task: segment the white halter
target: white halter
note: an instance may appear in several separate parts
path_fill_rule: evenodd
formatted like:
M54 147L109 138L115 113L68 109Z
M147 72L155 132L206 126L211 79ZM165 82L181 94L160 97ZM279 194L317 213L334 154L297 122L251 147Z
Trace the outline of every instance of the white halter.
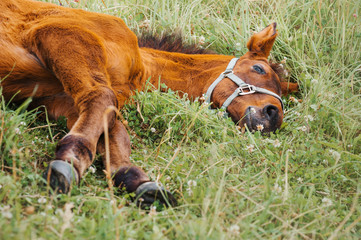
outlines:
M210 86L207 91L205 96L207 104L208 103L210 103L211 99L212 93L214 89L220 81L227 77L239 86L234 92L233 94L232 94L226 99L221 108L226 110L227 108L236 97L250 94L257 93L256 92L270 95L276 98L281 102L282 109L283 111L284 107L281 97L275 93L269 90L249 84L245 83L244 81L234 74L233 70L239 58L233 58L228 65L225 71L222 73L220 75ZM244 90L249 90L245 92Z

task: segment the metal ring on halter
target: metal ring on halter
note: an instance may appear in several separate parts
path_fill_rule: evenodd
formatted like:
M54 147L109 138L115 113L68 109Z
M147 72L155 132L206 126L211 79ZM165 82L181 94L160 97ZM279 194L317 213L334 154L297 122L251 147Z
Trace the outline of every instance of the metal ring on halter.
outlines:
M241 96L255 93L256 91L256 90L255 86L248 84L244 85L243 85L238 88L237 88L239 92L238 93L239 96ZM249 90L247 92L243 91L245 90Z

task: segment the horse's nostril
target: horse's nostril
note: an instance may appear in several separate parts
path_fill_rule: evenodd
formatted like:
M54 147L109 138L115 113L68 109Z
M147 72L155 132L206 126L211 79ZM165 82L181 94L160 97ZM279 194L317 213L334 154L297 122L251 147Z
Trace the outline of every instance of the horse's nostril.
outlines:
M277 107L273 105L268 105L266 106L265 106L263 110L264 114L268 119L272 119L278 116L278 111L279 111Z

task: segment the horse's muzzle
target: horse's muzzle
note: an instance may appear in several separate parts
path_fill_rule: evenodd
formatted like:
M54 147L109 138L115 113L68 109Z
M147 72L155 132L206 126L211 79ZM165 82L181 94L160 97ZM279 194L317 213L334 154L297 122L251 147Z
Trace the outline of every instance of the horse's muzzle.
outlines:
M242 127L245 123L247 127L250 131L252 131L273 132L278 129L281 125L282 121L282 116L280 116L280 112L278 108L276 106L272 105L267 105L263 108L262 108L251 106L247 108L244 118L241 121Z

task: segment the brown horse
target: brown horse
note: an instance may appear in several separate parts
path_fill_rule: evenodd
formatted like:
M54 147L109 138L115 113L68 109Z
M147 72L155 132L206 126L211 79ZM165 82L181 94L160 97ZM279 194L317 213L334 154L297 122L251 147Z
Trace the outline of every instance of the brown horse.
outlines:
M61 192L68 192L72 181L78 182L84 172L91 164L96 152L105 153L103 116L109 107L121 108L135 90L142 90L148 78L153 85L157 87L159 78L170 88L194 98L204 95L211 102L213 108L225 108L232 120L243 127L245 123L250 130L262 126L263 131L273 131L281 126L283 115L283 105L279 95L297 90L297 85L281 81L267 60L277 35L275 22L260 32L253 35L247 43L249 51L237 60L233 56L215 55L185 54L138 47L138 39L119 18L102 14L67 8L51 4L29 0L0 0L0 76L5 100L21 101L32 96L34 106L44 105L53 120L64 115L67 119L67 126L70 130L68 134L58 142L55 160L50 163L45 175L51 186ZM143 170L130 163L130 141L126 130L114 112L107 113L107 121L109 134L110 166L115 185L142 196L145 203L151 204L156 199L173 204L176 202L170 193L164 192L168 197L157 192L163 189L150 180Z

